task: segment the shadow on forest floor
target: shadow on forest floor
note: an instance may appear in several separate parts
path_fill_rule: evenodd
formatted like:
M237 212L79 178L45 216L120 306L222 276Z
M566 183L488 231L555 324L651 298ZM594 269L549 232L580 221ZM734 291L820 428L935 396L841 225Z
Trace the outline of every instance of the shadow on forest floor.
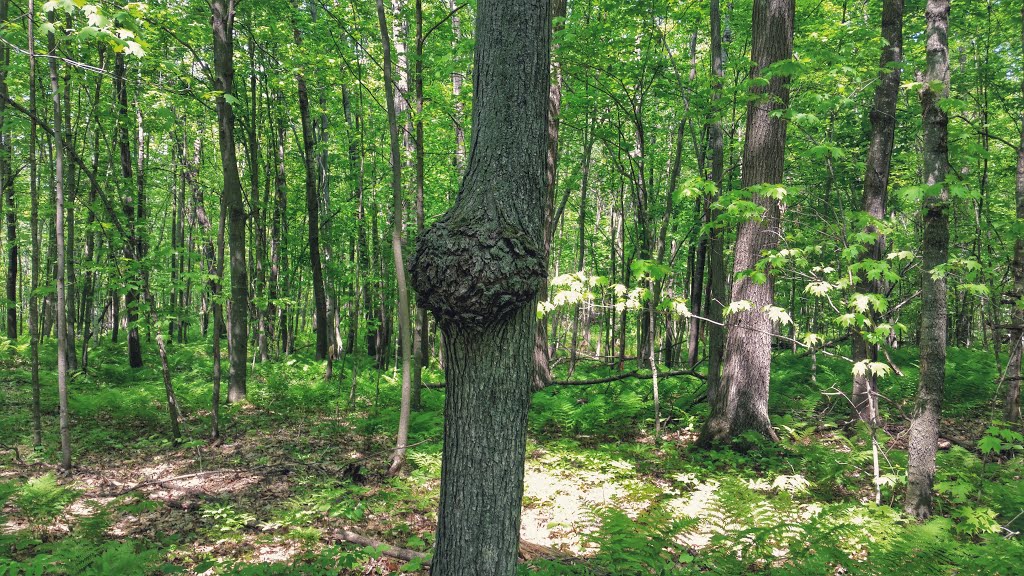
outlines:
M161 382L154 367L132 372L114 361L117 350L102 348L93 353L95 370L72 380L74 471L69 477L57 474L56 402L52 372L43 367L44 448L30 448L28 369L21 361L7 361L0 379L0 445L16 448L0 456L0 574L42 573L65 574L158 574L184 570L188 574L422 574L421 563L390 558L380 547L352 544L346 536L352 532L411 551L430 551L439 486L443 391L425 390L423 410L413 415L407 474L398 478L386 477L399 394L394 371L378 372L362 357L324 383L321 365L300 357L254 367L248 404L224 408L224 442L206 442L209 359L200 345L182 345L172 352L173 371L184 418L185 441L177 446L166 440ZM544 574L839 574L889 574L912 566L933 573L1011 574L1021 559L1022 462L1011 436L995 449L979 450L971 442L1001 434L999 427L989 427L977 383L969 380L951 385L948 427L957 431L959 444L940 451L936 518L925 524L909 523L898 511L905 460L899 415L912 384L899 379L887 384L895 404L888 408L891 426L878 437L884 449L879 484L883 505L875 506L869 433L836 426L842 409L820 390L844 378L843 368L823 362L813 386L805 364L781 361L773 382L773 420L783 441L774 446L747 437L747 451L691 449L705 407L688 408L700 391L700 382L682 377L662 382L667 434L657 446L649 434L651 405L646 382L626 381L590 388L554 388L536 393L531 414L522 523L524 572ZM964 350L950 357L979 379L985 376L982 356ZM348 407L348 390L354 375L357 387L357 404ZM430 369L426 378L437 382L442 375Z

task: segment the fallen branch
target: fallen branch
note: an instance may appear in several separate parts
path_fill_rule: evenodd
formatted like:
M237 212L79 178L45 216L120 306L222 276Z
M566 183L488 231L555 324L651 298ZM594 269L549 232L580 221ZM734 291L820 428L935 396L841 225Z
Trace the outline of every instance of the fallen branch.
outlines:
M0 450L5 450L13 452L16 463L20 465L24 465L25 463L21 457L20 452L17 446L9 446L4 444L0 444Z
M344 541L359 545L378 549L383 555L409 562L418 559L422 561L423 565L429 565L430 561L430 556L425 553L415 551L397 547L372 538L361 535L345 528L339 528L329 534L336 540Z
M255 474L263 472L273 467L262 467L249 470L236 469L220 470L214 470L192 473L166 478L157 479L141 482L113 494L104 495L104 497L117 497L125 495L144 487L163 484L202 476L222 474L233 474L237 476L247 474Z
M619 381L631 378L639 379L640 380L651 379L655 376L650 373L641 373L637 370L627 372L609 377L586 380L566 380L552 381L548 386L584 386L600 384ZM695 371L691 370L676 370L678 371L658 372L658 378L664 378L678 376L692 376L703 380L707 377Z

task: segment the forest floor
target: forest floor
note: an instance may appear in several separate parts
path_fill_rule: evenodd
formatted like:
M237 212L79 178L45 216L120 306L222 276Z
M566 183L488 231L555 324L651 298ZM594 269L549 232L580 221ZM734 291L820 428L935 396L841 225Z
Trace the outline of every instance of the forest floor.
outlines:
M951 349L944 438L938 464L936 518L918 525L899 514L906 457L904 419L916 380L912 351L897 351L904 375L883 381L888 426L876 432L881 454L876 482L868 429L843 426L848 411L831 388L841 389L850 372L842 363L819 362L813 376L810 359L781 354L775 363L771 412L782 442L773 445L748 437L735 447L703 452L691 447L707 406L691 406L702 391L701 380L685 377L662 381L664 436L654 442L650 382L630 380L588 387L556 387L536 393L531 413L522 522L524 574L889 574L912 567L930 574L1018 574L1024 563L1024 461L1018 432L993 420L998 368L990 354ZM395 371L373 369L368 358L350 358L330 382L323 379L323 364L301 356L253 366L247 403L223 408L223 441L208 443L210 358L200 343L171 348L172 371L183 414L183 443L169 441L158 359L147 357L147 367L134 371L123 365L120 348L106 343L92 353L90 370L71 379L73 473L62 476L57 469L56 384L51 365L42 370L44 446L31 448L30 375L23 353L13 346L0 364L0 574L425 574L421 560L396 559L383 543L415 554L431 550L439 486L443 390L424 389L422 409L413 415L406 474L387 477L400 392ZM608 375L608 369L580 367L577 379ZM425 379L440 382L443 374L430 368ZM348 403L353 380L357 397Z

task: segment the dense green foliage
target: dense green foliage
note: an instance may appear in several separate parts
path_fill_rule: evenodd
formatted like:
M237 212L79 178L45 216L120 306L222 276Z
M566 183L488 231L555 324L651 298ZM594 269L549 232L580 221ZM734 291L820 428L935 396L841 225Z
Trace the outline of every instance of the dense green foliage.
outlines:
M1019 381L1024 308L1024 159L1024 15L1017 0L954 2L949 29L950 95L939 104L949 118L949 262L929 271L922 264L923 202L944 186L923 186L922 104L926 0L906 0L891 178L881 219L861 210L882 40L880 1L796 0L794 57L755 71L750 62L756 0L721 2L724 64L721 82L713 75L710 3L672 0L569 0L552 19L550 238L549 282L538 302L554 381L531 396L520 573L577 575L690 574L1018 574L1024 565L1024 430L1005 398ZM0 304L11 320L0 329L0 576L143 574L421 574L435 543L445 401L445 342L436 319L413 312L419 364L405 466L387 474L403 399L393 229L408 262L423 231L453 204L473 143L474 1L382 2L383 27L373 3L330 0L245 0L237 3L233 34L234 93L217 90L210 2L174 1L0 0L0 269L8 283ZM778 246L742 275L775 289L767 314L773 325L768 412L778 443L750 433L703 450L693 445L709 415L713 237L722 238L726 282L731 284L737 226L762 217L764 196L782 205ZM899 512L907 482L908 428L921 375L921 285L930 276L948 279L948 343L933 517L920 523ZM741 186L748 106L761 104L754 92L774 78L787 78L785 176L780 184ZM215 332L237 262L247 276L248 387L244 402L211 395L212 379L228 387L230 341ZM242 246L226 244L225 176L217 112L231 106L243 199ZM395 73L401 166L398 219L393 202L384 66ZM853 374L878 377L879 425L850 420ZM58 340L67 346L71 467L61 462ZM57 335L57 238L65 240L67 335ZM712 132L724 130L724 172L720 190L712 178ZM853 335L879 348L878 357L854 362ZM128 338L143 348L142 368L129 367ZM314 327L327 324L329 350L315 350ZM40 428L33 426L33 377L38 373ZM725 299L726 316L750 310L751 303ZM65 168L56 170L56 134L63 132ZM59 181L65 207L63 230L56 228ZM392 62L385 62L381 26L394 44ZM882 236L886 248L877 260L864 254ZM181 419L181 437L170 432L168 413ZM317 287L326 295L325 315L315 309Z
M346 570L391 573L403 562L385 562L365 546L327 546L331 532L342 526L369 526L385 542L428 551L440 469L441 391L424 391L424 408L412 420L409 476L384 479L390 434L397 424L398 391L394 373L374 370L372 358L356 357L358 392L354 409L347 404L352 365L323 382L320 364L303 357L256 367L248 406L228 409L231 451L202 443L207 386L196 374L209 369L209 357L202 345L176 347L174 369L188 440L176 447L167 441L159 409L162 387L158 370L111 372L77 380L75 441L83 472L81 481L57 481L44 464L56 457L52 448L22 455L24 465L7 458L0 496L8 528L0 538L3 574L33 574L34 565L54 574L159 574L182 566L196 573L213 566L218 574L334 574ZM809 357L775 371L773 417L783 441L776 446L752 436L746 451L702 451L684 447L704 416L705 405L693 403L701 385L686 376L665 381L665 413L679 434L658 448L651 443L651 398L645 382L627 380L594 390L557 387L534 394L528 466L543 481L584 493L574 514L548 523L555 542L579 541L587 559L536 559L521 568L527 574L661 574L718 573L823 574L842 566L852 574L887 574L924 567L934 574L1013 574L1024 551L1020 540L1004 534L1024 530L1020 436L1005 428L987 426L975 452L954 445L939 456L939 517L923 525L907 522L887 504L898 501L906 458L897 439L884 438L883 506L871 503L871 448L867 429L837 427L837 400L820 392L847 379L846 364L829 360L818 366L818 385L809 384ZM988 353L954 350L950 361L973 369L950 379L948 402L958 425L984 426L992 386ZM204 495L167 495L146 486L110 499L99 494L127 489L121 478L145 481L130 469L166 462L156 480L207 470L239 470L263 480L235 491L230 476L211 476ZM23 360L5 361L2 445L18 445L28 434ZM535 492L528 481L525 511L557 507L565 493ZM913 395L913 370L906 365L906 386L894 382L893 412ZM286 560L268 561L255 553L275 546L288 550ZM42 398L48 424L57 407L52 391ZM612 490L612 499L595 499L594 490ZM358 482L345 464L359 461ZM56 446L55 437L48 434L44 446ZM914 358L910 349L893 359ZM118 350L105 344L97 352Z

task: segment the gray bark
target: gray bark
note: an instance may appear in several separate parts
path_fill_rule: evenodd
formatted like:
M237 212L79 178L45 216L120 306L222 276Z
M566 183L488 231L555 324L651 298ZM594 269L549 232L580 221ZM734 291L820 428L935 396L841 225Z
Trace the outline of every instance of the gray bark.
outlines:
M713 406L718 402L718 394L725 340L725 330L723 326L723 310L726 293L724 245L724 231L717 227L712 227L709 232L708 272L709 296L707 303L708 329L708 374L707 387L709 404ZM722 80L724 76L720 0L711 0L710 12L711 28L711 61L713 84L712 98L716 101L721 99ZM724 174L724 140L721 120L716 118L710 127L709 136L712 164L712 179L716 187L716 196L721 194ZM720 211L712 209L708 217L713 222L718 216Z
M61 467L65 470L71 469L70 421L68 399L67 325L65 294L64 197L64 146L61 122L54 120L53 125L55 212L56 280L56 302L57 356L59 423L61 450ZM48 46L48 62L54 119L62 118L61 109L55 34L50 31L47 36ZM48 15L51 23L56 21L52 10Z
M229 381L228 402L242 401L246 395L246 383L248 328L248 275L245 250L246 214L242 195L234 135L234 113L231 103L224 97L234 92L233 38L232 34L235 12L235 0L211 0L214 57L215 89L220 93L216 101L218 117L218 132L223 174L223 207L227 210L228 242L230 253L231 296L229 311L230 318L229 331Z
M412 353L410 308L402 246L403 206L402 181L402 168L395 91L392 81L391 40L382 0L377 0L377 10L383 48L385 88L390 137L390 146L392 174L391 186L393 195L392 246L395 273L398 295L399 334L401 353L402 371L400 415L395 450L393 454L389 474L396 474L404 463L408 436L411 400L411 359Z
M319 218L320 202L316 169L315 134L310 112L307 85L304 75L300 73L296 75L302 129L303 155L305 174L305 196L308 228L309 258L311 266L316 338L314 353L314 359L319 361L327 358L329 345L329 324L320 243L320 223ZM302 36L297 26L294 30L294 40L297 47L302 45Z
M138 250L139 242L136 229L137 197L136 181L134 177L132 151L128 120L128 102L125 59L123 53L117 53L115 60L113 82L117 103L117 138L120 157L120 165L122 181L122 207L125 219L125 228L128 236L123 238L125 258L131 263L129 274L138 274ZM125 293L125 315L128 329L127 348L129 364L133 369L143 367L143 362L139 332L137 327L139 294L137 288L131 287ZM54 128L59 123L54 121Z
M885 219L885 213L896 122L896 110L901 74L900 69L891 69L892 64L902 62L902 29L904 0L886 0L883 5L882 22L882 36L885 40L880 59L879 83L876 87L873 106L870 115L872 129L866 164L862 210L874 220ZM877 423L877 400L872 396L878 392L876 379L869 369L861 375L854 375L852 391L853 417L866 422ZM852 358L855 363L864 360L877 361L878 347L866 340L860 330L853 331ZM884 256L886 241L873 222L866 227L865 232L876 235L875 241L864 246L861 261L869 260L880 261ZM862 279L858 284L858 291L862 293L880 293L884 291L883 281Z
M951 0L928 0L926 7L926 69L921 97L924 139L923 155L924 182L930 189L922 204L924 230L922 240L922 291L920 317L920 380L910 427L908 450L908 480L905 509L908 514L919 519L931 516L936 453L945 375L947 332L947 288L945 276L935 276L931 271L947 262L949 238L949 191L945 184L948 167L948 117L938 104L949 92L948 21Z
M732 314L729 318L726 351L722 379L715 393L710 416L698 442L703 445L732 438L747 430L753 430L775 441L777 437L769 421L767 409L771 360L772 323L764 309L774 302L774 286L769 272L764 282L758 284L749 276L737 277L733 284L732 302L747 301L752 305L749 310ZM786 121L772 113L787 108L789 99L788 78L777 75L770 78L768 85L751 88L754 99L748 105L742 179L743 188L782 183L786 140ZM794 0L755 0L753 10L752 58L756 65L756 73L775 62L791 58L793 49ZM735 246L734 276L752 271L765 252L776 248L781 232L781 200L756 192L751 199L764 208L763 218L740 223Z
M18 334L17 301L17 283L19 272L18 248L16 229L16 209L13 171L11 165L12 157L11 136L4 127L6 119L6 103L8 96L7 72L10 62L10 48L3 44L0 48L0 194L6 202L6 235L8 255L6 283L6 334L9 339L16 339ZM8 0L0 0L0 22L7 25L9 4Z
M431 572L435 576L511 576L516 572L525 454L527 412L533 378L537 292L546 279L544 248L544 206L550 52L550 18L548 0L514 2L480 0L477 11L472 134L467 172L453 207L422 236L412 263L413 284L422 304L433 312L444 331L446 386L444 448L436 546Z
M1014 306L1011 317L1012 321L1010 352L1010 366L1006 374L1007 390L1004 408L1004 419L1010 422L1015 422L1021 420L1020 395L1022 344L1024 337L1024 310L1019 306ZM1016 216L1019 221L1024 221L1024 129L1022 129L1017 161L1016 180ZM1018 299L1024 294L1024 239L1018 238L1015 243L1013 267L1014 293ZM1021 46L1024 47L1024 5L1021 7ZM1022 93L1024 93L1024 83L1022 83Z

